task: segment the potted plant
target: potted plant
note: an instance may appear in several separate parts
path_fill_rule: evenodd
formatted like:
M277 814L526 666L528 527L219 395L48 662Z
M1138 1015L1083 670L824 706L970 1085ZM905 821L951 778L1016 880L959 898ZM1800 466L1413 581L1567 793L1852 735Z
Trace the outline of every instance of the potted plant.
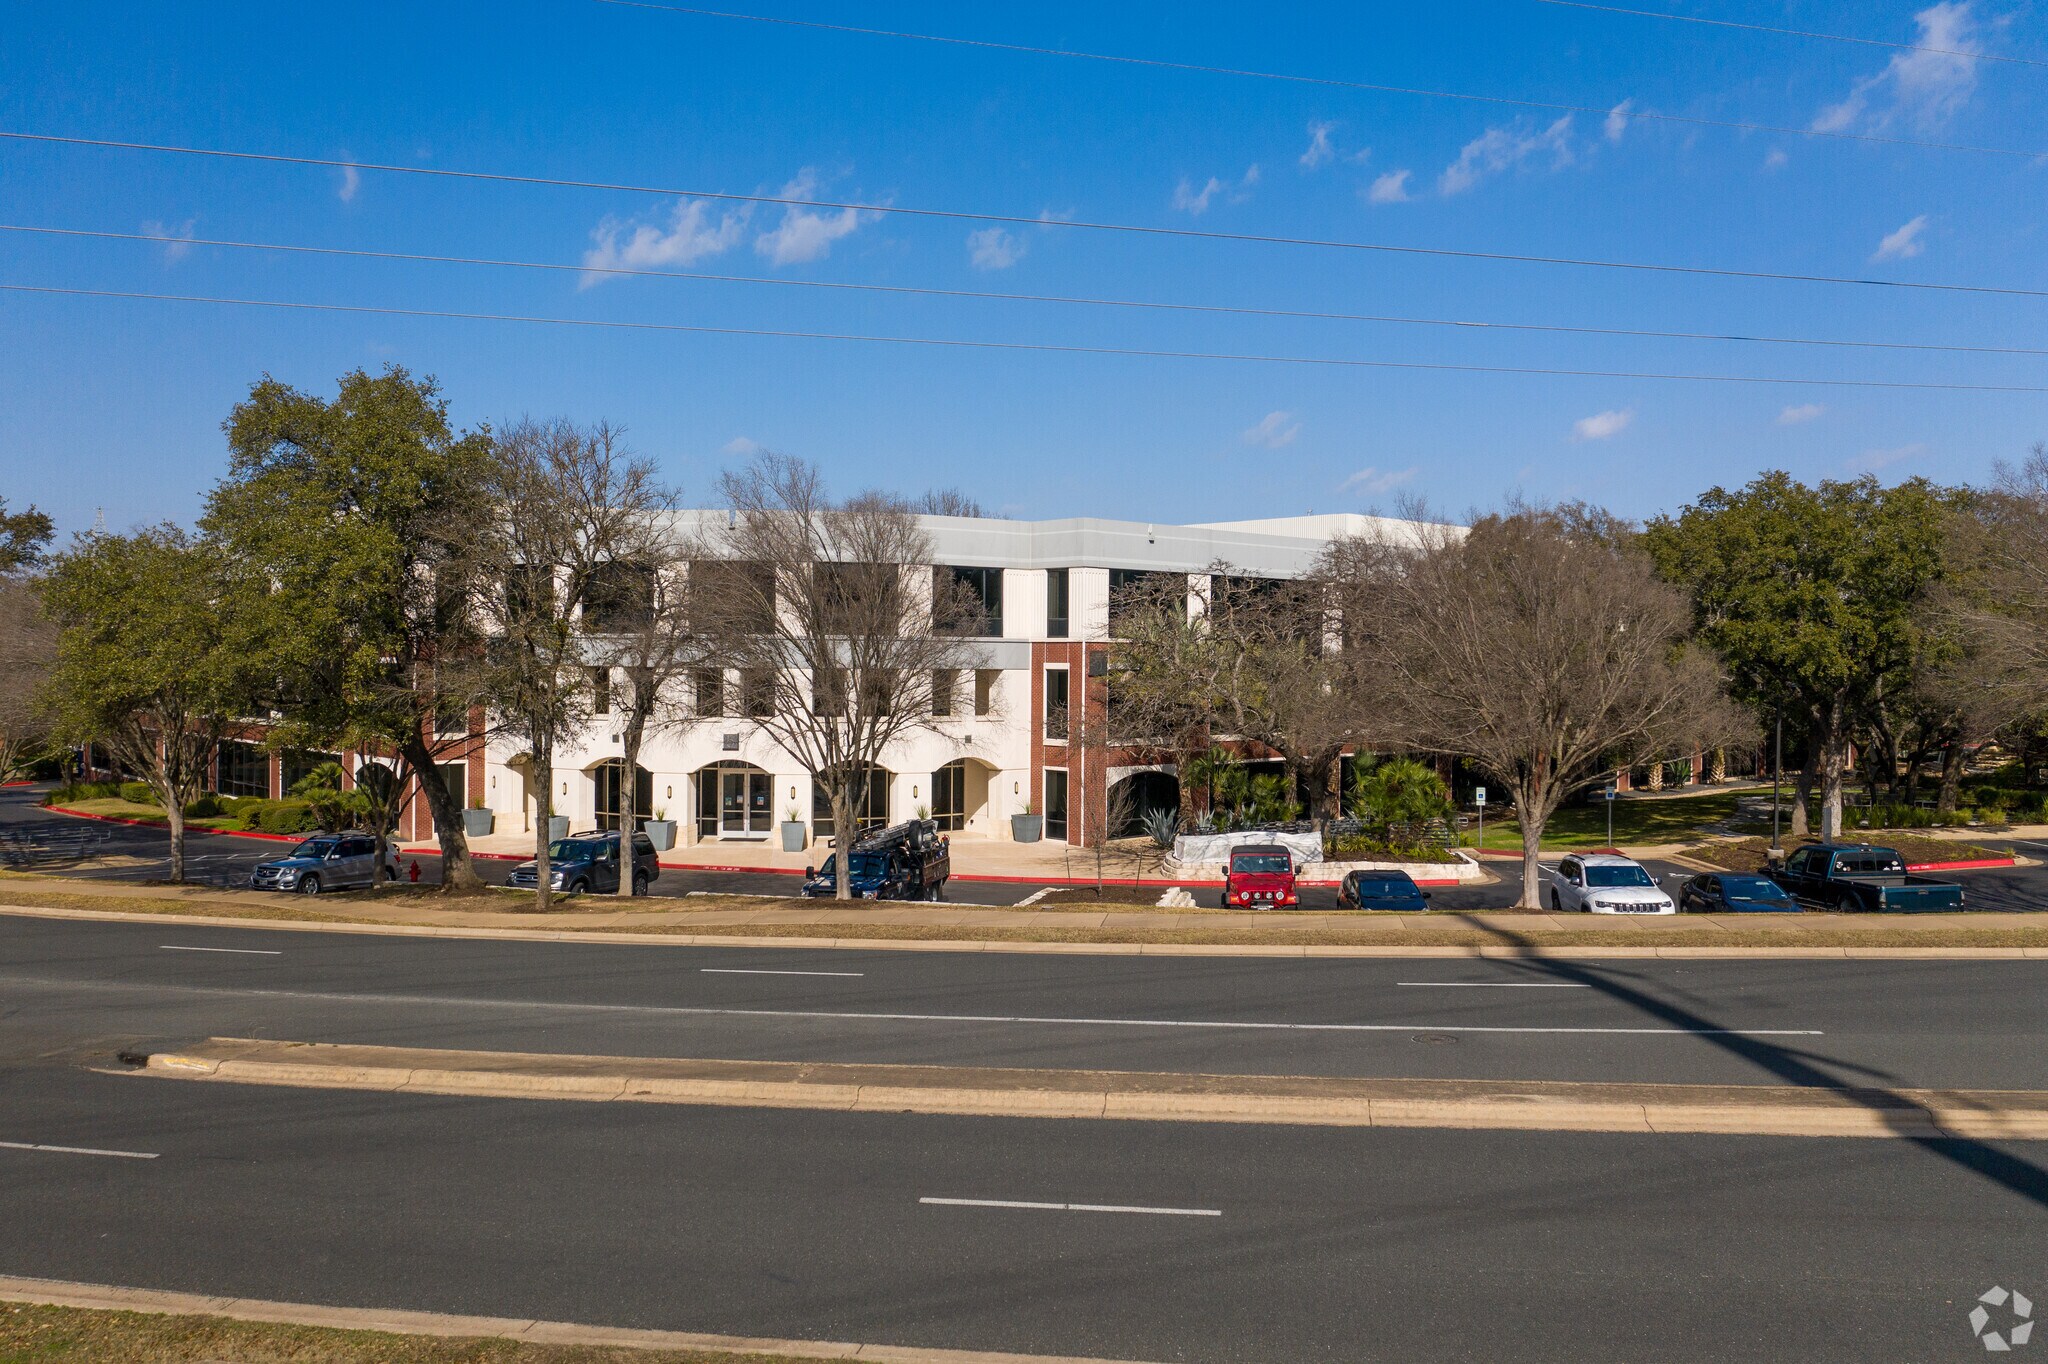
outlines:
M548 820L548 838L550 843L566 838L570 829L570 821L568 816L551 815Z
M481 798L474 798L462 816L463 829L466 837L472 839L488 836L494 831L495 812L485 807Z
M793 806L785 810L785 817L779 826L781 849L786 852L801 852L807 847L808 841L806 827L800 818L798 809Z
M1033 812L1032 804L1028 801L1024 804L1022 812L1011 816L1012 837L1014 841L1024 843L1034 843L1040 841L1042 834L1042 816Z
M676 822L667 819L665 807L656 806L651 817L643 822L643 827L656 851L668 851L674 847L677 830Z

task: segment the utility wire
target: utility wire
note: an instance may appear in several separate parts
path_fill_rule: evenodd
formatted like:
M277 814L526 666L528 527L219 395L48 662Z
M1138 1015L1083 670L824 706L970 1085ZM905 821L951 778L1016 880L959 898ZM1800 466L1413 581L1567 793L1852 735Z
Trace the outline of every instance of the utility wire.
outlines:
M1596 3L1585 0L1536 0L1536 3L1593 11L1682 22L1795 37L1846 43L2036 67L2048 66L2048 61L1957 49L1950 49L1849 35L1776 27L1753 23Z
M1128 233L1143 236L1382 253L1525 264L1537 264L1779 282L1796 282L2019 297L2048 297L2048 290L1779 272L1389 244L1340 239L1296 237L1074 219L1048 218L779 195L751 194L380 163L343 159L157 144L0 130L0 139L50 144L152 152L257 162L385 172L446 179L541 186L895 215L934 220L994 223L1042 228Z
M1989 355L2048 356L2048 348L1982 346L1676 331L1318 311L1071 295L1021 293L755 276L706 272L576 264L191 237L167 233L119 232L0 223L0 231L99 240L129 241L393 261L495 267L591 275L656 278L882 294L1276 318L1560 334Z
M1579 377L1752 385L1787 385L1866 389L2048 394L2044 385L2003 385L1526 367L1227 352L1190 351L781 329L752 328L457 311L108 290L0 283L0 291L27 294L226 305L286 310L481 321L729 336L840 341L938 348L1236 362L1346 368L1556 377Z
M985 40L657 3L653 0L595 0L602 4L695 16L876 37L909 40L1022 54L1065 57L1139 67L1268 80L1372 92L1606 117L1615 106L1593 106L1293 74ZM1928 141L1866 133L1768 124L1629 109L1627 118L1751 132L1870 143L1929 150L1956 151L2031 159L2048 153L2011 148Z

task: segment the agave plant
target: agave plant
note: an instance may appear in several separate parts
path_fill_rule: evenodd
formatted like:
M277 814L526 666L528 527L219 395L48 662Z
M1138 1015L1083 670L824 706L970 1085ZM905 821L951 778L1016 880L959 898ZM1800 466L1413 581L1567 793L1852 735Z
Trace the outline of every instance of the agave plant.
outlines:
M1171 849L1179 832L1179 812L1173 808L1161 806L1147 811L1143 818L1144 830L1156 846L1163 850Z

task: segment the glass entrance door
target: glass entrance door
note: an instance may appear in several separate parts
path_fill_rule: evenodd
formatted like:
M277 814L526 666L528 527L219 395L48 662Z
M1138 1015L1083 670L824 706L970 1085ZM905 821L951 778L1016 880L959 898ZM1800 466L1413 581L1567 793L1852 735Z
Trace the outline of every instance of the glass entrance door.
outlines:
M772 792L770 774L758 770L748 771L727 770L721 773L720 832L722 837L766 837L771 830L772 818L771 802Z

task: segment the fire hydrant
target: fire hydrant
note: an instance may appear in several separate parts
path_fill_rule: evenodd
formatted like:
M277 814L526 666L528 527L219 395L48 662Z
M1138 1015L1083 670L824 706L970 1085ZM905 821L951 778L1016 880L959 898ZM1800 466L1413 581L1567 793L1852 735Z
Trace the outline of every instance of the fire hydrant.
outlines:
M416 885L420 881L421 871L419 860L416 858L411 861L408 876L411 883Z

